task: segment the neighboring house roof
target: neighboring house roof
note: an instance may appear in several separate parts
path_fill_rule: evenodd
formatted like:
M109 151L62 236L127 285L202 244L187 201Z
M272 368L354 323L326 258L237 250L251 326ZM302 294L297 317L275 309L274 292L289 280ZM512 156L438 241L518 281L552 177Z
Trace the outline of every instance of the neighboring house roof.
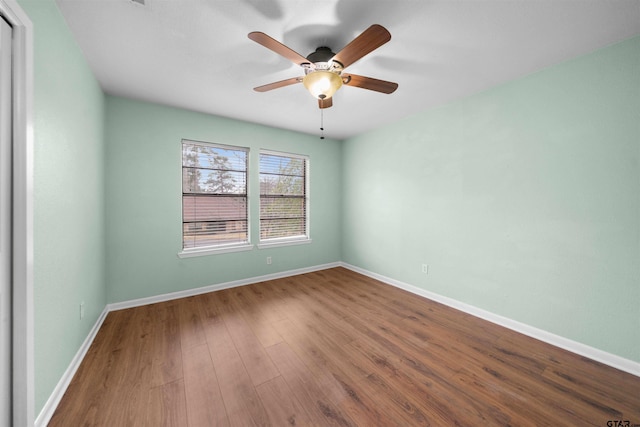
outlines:
M183 222L202 221L214 221L234 219L247 219L246 196L227 196L205 195L185 195L183 198Z

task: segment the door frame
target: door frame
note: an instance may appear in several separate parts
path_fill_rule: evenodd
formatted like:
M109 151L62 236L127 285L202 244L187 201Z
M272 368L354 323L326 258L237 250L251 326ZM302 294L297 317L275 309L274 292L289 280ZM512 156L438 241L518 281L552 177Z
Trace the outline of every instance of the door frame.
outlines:
M33 111L33 28L31 20L15 0L0 0L0 14L12 26L13 40L13 136L12 140L13 162L13 208L12 293L12 392L13 426L34 426L34 364L33 285Z

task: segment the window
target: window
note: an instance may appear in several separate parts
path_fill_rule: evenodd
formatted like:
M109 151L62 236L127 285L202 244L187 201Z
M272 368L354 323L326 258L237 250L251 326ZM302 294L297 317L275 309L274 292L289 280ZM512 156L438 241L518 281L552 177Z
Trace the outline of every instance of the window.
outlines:
M307 182L308 166L308 158L303 156L261 151L259 164L260 174L260 240L262 244L290 242L304 240L308 240L308 186Z
M197 248L216 249L230 249L242 247L246 248L249 242L247 190L247 168L248 148L236 147L182 140L182 185L183 253Z

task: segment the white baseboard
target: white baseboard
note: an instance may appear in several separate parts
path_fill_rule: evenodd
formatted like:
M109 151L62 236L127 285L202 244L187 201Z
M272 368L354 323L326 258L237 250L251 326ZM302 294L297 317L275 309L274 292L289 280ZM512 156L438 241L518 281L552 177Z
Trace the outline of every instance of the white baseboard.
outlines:
M49 422L108 313L113 311L167 301L235 287L338 267L342 267L459 310L531 337L640 377L640 363L629 360L583 344L481 309L473 306L366 270L343 262L336 262L321 265L291 270L192 289L110 304L106 306L47 401L35 421L35 427L45 427Z
M198 295L215 291L247 285L275 279L293 276L326 269L338 267L342 265L340 262L331 263L297 269L243 279L217 284L175 292L149 297L109 304L107 305L108 311L113 311L152 304L187 297Z
M555 346L640 377L640 363L598 349L534 327L490 312L468 304L423 289L349 264L342 262L341 266L345 268L407 291L440 303L515 331Z
M129 308L187 297L224 289L230 288L312 272L341 266L340 261L321 265L291 270L260 276L197 288L150 297L110 304L107 304L88 335L53 391L34 423L34 427L43 427L47 426L75 374L106 317L109 312Z
M105 307L83 343L72 360L69 366L59 381L34 423L34 427L46 427L50 421L54 413L69 385L85 356L108 313L107 307Z

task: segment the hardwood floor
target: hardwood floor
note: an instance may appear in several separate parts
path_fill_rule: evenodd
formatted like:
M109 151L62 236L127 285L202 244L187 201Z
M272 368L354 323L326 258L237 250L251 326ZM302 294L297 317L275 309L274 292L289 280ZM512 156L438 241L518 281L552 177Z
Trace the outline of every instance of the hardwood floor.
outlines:
M584 425L603 426L640 424L640 378L584 358L342 268L336 268L167 302L109 313L50 422L50 426L100 425L105 426L331 426L496 425L501 426ZM629 424L607 424L615 420L629 420Z

